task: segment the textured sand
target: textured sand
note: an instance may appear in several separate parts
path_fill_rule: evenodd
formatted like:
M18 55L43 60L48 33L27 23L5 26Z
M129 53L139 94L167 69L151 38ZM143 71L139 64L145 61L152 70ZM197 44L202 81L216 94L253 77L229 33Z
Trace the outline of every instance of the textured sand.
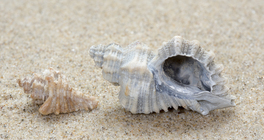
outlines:
M196 1L146 1L142 0L134 1L117 1L111 0L107 1L63 0L0 0L0 7L0 139L89 139L199 139L264 139L264 73L263 69L264 61L264 0L246 1L235 0L213 1L206 0ZM118 95L119 87L115 87L102 78L101 70L94 67L94 63L89 54L89 49L91 45L106 44L114 42L118 43L124 47L137 40L145 43L154 49L160 47L163 41L169 41L174 35L179 35L189 40L199 40L205 49L214 51L216 55L216 63L222 63L225 67L224 75L228 80L227 86L231 89L229 94L236 96L236 107L211 111L208 115L204 116L192 111L182 110L178 111L172 110L166 113L143 115L133 115L122 108L118 101ZM97 97L100 102L98 108L90 112L81 111L68 114L43 116L38 111L39 106L33 104L30 96L23 93L22 89L17 86L16 79L36 72L38 73L49 67L62 71L71 81L72 86L90 95Z

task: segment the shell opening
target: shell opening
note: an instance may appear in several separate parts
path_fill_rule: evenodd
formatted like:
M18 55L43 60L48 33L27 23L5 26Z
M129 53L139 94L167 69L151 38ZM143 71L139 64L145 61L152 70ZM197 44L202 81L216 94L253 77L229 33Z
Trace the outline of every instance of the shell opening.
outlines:
M202 63L191 57L179 55L172 57L170 57L164 61L163 66L163 70L165 74L176 82L184 85L196 87L203 91L207 91L211 92L212 89L210 83L211 83L210 76L210 72L204 67Z

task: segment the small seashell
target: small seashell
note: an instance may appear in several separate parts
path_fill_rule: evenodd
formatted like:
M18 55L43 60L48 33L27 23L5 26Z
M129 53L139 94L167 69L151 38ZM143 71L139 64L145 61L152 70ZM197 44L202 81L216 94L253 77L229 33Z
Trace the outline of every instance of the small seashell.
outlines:
M87 110L91 110L97 107L98 102L95 97L91 96L90 97L83 94L78 91L76 91L68 85L67 78L62 74L58 71L56 71L52 68L49 68L43 72L43 75L35 74L33 74L33 77L29 78L24 78L23 80L19 79L17 80L20 87L23 87L25 93L30 94L33 100L36 104L40 104L45 103L39 108L39 112L44 115L47 115L53 113L57 114L62 113L67 113L84 109Z
M90 49L90 55L95 61L96 65L103 69L103 77L107 80L116 85L120 85L119 100L122 106L133 113L143 113L148 114L152 112L159 113L161 109L167 112L169 107L173 107L177 110L179 106L196 111L204 115L208 114L211 110L228 107L235 106L234 97L228 96L227 94L228 88L225 87L225 79L221 76L221 72L223 69L223 65L216 65L214 62L214 52L208 52L201 48L198 41L189 41L177 36L170 41L166 43L158 50L157 54L153 53L151 49L144 44L137 42L131 44L126 49L122 49L118 44L111 44L107 46L100 45L98 46L92 46Z

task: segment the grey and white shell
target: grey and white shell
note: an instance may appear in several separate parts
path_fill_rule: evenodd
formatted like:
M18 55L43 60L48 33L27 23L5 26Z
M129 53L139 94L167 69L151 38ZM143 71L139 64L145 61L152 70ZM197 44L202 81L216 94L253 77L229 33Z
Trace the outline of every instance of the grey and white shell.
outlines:
M184 40L182 37L176 36L173 39L166 43L158 50L156 55L148 46L139 42L134 42L126 48L123 48L116 44L92 46L90 49L90 56L94 59L96 66L102 68L103 77L107 80L115 85L120 85L119 100L122 106L127 110L134 114L139 113L143 113L148 114L154 112L158 113L163 109L166 113L170 107L172 107L177 110L179 106L196 111L204 115L208 114L211 110L235 106L234 100L235 98L227 94L228 89L225 85L225 80L221 75L224 66L215 64L214 59L214 53L206 51L201 47L198 41L192 41Z

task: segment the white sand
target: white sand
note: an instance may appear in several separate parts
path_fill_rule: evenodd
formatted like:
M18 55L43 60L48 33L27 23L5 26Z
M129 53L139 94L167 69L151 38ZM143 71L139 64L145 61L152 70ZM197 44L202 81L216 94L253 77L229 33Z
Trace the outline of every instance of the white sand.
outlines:
M235 0L215 1L204 0L198 1L168 1L164 2L158 1L117 1L111 0L107 1L63 0L0 0L0 7L0 139L89 139L199 139L264 139L264 85L264 73L263 69L264 61L264 0L246 1ZM211 111L208 115L204 116L192 111L184 110L180 112L173 110L166 113L144 115L134 115L124 110L118 102L118 95L119 87L115 87L102 78L101 70L94 67L94 63L89 54L89 49L91 45L106 44L114 42L118 43L124 47L137 40L145 43L154 49L160 47L163 41L169 41L174 35L179 35L189 40L199 40L204 48L215 51L216 57L216 62L224 64L225 68L224 75L228 80L227 86L231 88L229 94L236 96L236 107ZM68 114L42 116L38 111L39 106L32 103L32 99L19 88L16 82L17 78L36 72L38 73L49 67L62 71L71 81L73 87L98 98L99 102L99 107L91 112L81 111Z

